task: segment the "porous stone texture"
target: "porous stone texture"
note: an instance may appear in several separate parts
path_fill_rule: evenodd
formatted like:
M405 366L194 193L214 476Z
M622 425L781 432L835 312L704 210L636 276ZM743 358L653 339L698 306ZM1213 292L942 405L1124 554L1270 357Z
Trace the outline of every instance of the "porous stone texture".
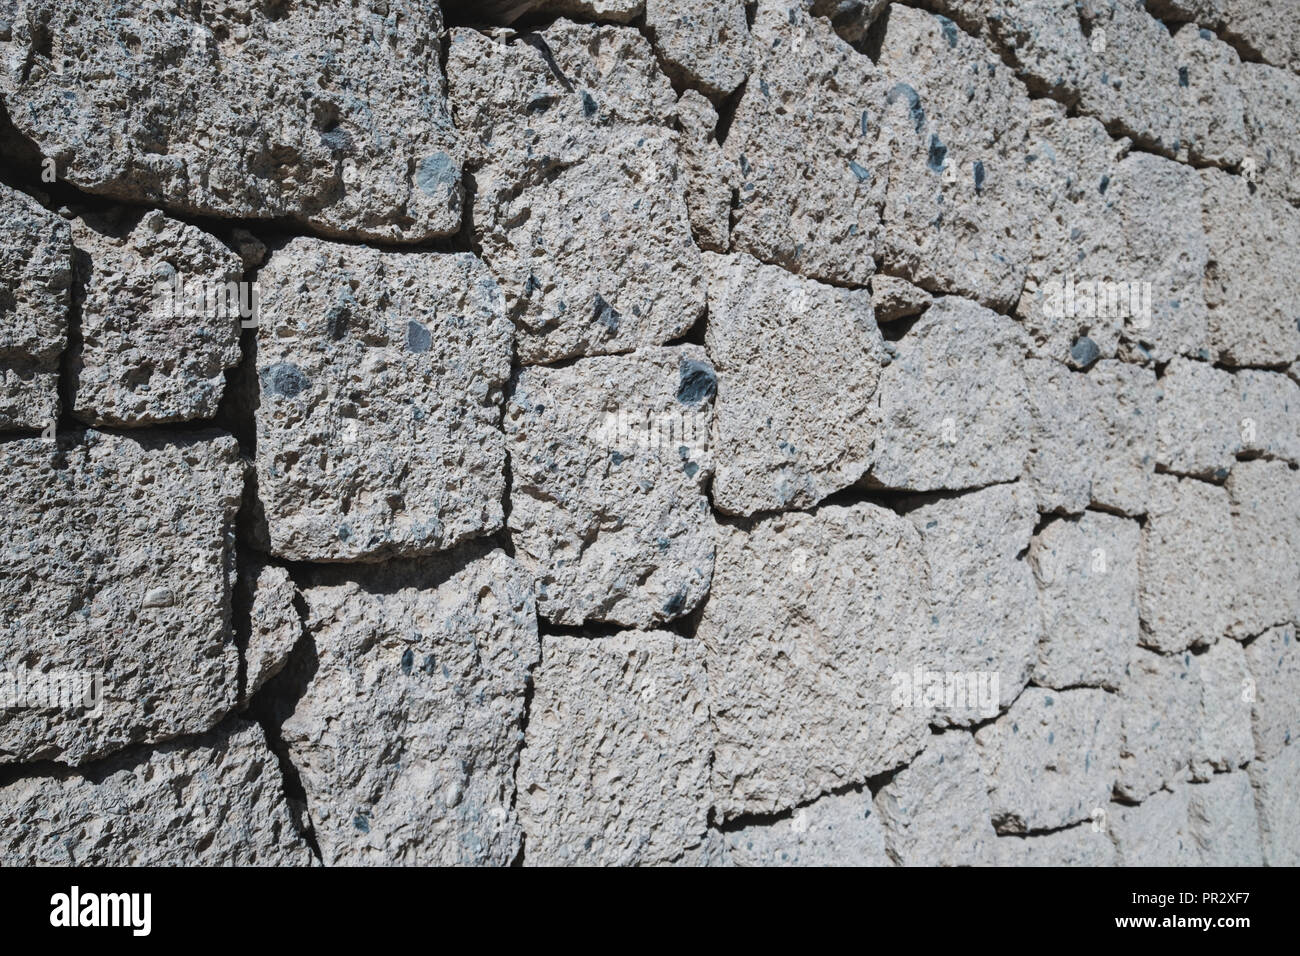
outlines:
M542 640L541 661L534 674L528 726L516 781L520 821L527 839L529 865L627 865L666 862L702 840L707 824L710 743L705 655L702 644L664 631L626 631L610 637L548 636Z
M256 468L268 550L290 560L352 561L432 553L502 527L505 450L499 427L504 388L510 375L512 328L506 318L501 291L482 262L473 255L391 251L298 237L276 251L257 277L262 302L257 333Z
M868 290L845 290L794 275L780 267L764 265L746 254L723 256L707 254L704 261L709 274L709 315L705 345L719 376L715 413L715 460L720 463L715 472L712 497L715 508L730 515L810 507L829 494L854 484L870 466L879 427L877 390L884 351Z
M444 21L434 0L412 0L338 10L328 5L274 5L234 0L210 11L149 0L118 9L79 9L49 0L17 0L9 5L0 94L11 123L55 163L58 176L86 191L119 200L157 204L180 212L254 219L289 218L326 234L393 242L414 242L457 231L463 214L459 144L446 103L440 49Z
M515 769L520 749L528 673L540 656L531 583L522 569L502 552L496 551L465 561L435 558L413 566L386 565L354 582L325 572L303 590L313 654L303 665L305 685L281 731L291 761L299 771L321 856L327 865L510 864L519 850L521 827L513 802Z
M1242 768L1255 757L1255 748L1251 730L1252 702L1257 691L1253 690L1245 653L1238 642L1222 638L1196 659L1196 671L1200 679L1199 740L1193 748L1192 771L1195 779L1203 780Z
M210 234L158 212L119 207L100 213L87 211L71 221L73 245L78 265L78 309L81 337L70 352L74 416L92 425L133 426L214 418L223 394L226 370L237 364L241 356L239 344L240 326L254 322L252 291L239 288L244 269L239 256Z
M895 776L876 794L875 803L884 827L886 851L898 866L947 866L992 864L997 862L998 840L992 825L990 799L975 742L967 731L953 730L933 738L921 755Z
M701 347L684 346L648 350L629 356L588 358L562 368L534 367L520 372L504 419L512 476L509 528L519 559L535 578L539 614L554 623L572 626L595 620L644 628L690 613L709 591L714 549L711 518L704 488L713 468L710 434L717 375Z
M1115 865L1116 854L1114 845L1103 828L1095 821L1051 833L1024 837L1011 835L1003 836L997 840L998 866L1059 867L1107 867Z
M248 614L248 635L244 650L245 670L242 702L245 703L285 666L292 651L303 635L303 623L298 610L301 595L286 569L279 566L262 564L244 570L239 577L239 601Z
M889 322L918 315L930 304L931 298L930 294L905 279L883 274L875 275L871 282L873 308L877 322Z
M1124 800L1140 802L1163 786L1183 777L1198 749L1202 719L1201 659L1188 652L1171 655L1159 654L1143 648L1135 648L1131 656L1118 695L1121 729L1118 776L1115 793Z
M1164 653L1178 653L1189 647L1208 645L1229 629L1237 573L1234 564L1236 543L1228 493L1222 488L1196 479L1157 474L1153 480L1151 508L1143 529L1139 561L1141 644Z
M656 51L671 75L714 96L728 96L748 75L753 59L744 3L740 0L645 0L646 26L653 37Z
M1293 705L1300 693L1300 653L1297 648L1295 626L1289 625L1267 631L1246 646L1246 656L1249 668L1249 683L1242 684L1243 699L1251 705L1252 723L1256 757L1263 762L1274 759L1295 739L1300 739L1300 718Z
M1291 867L1300 865L1300 852L1297 847L1300 836L1300 747L1290 745L1283 747L1272 759L1253 761L1248 769L1253 790L1265 865Z
M1236 867L1261 866L1263 861L1259 829L1252 787L1248 774L1241 772L1217 774L1206 783L1187 787L1189 830L1199 858L1198 865L1207 866Z
M234 568L234 525L243 483L238 448L232 438L212 432L127 437L90 431L62 435L56 444L36 438L0 443L0 469L9 484L5 507L0 513L0 655L7 677L35 684L65 675L77 692L61 704L33 695L0 711L0 764L53 760L75 766L136 743L153 743L208 730L236 705L238 656L231 628L230 586ZM98 679L97 692L80 680Z
M720 118L710 101L696 90L686 89L677 103L678 119L681 127L680 156L685 184L685 196L692 233L696 242L702 249L720 253L728 252L734 172L725 162L716 137Z
M260 726L235 720L210 733L163 745L149 752L128 752L95 765L93 773L49 768L0 787L0 866L308 866L314 858L295 824L282 787L279 767Z
M1123 681L1124 670L1139 640L1138 557L1141 529L1135 521L1088 510L1079 520L1054 519L1034 537L1029 553L1038 586L1038 601L1042 619L1042 633L1032 677L1038 685L1059 689L1082 685L1117 689Z
M1228 634L1242 640L1260 634L1274 626L1300 620L1300 477L1284 462L1257 460L1238 463L1227 480L1227 493L1231 504L1233 543L1239 551L1233 566L1236 573L1231 596Z
M73 263L69 225L27 195L0 182L0 431L23 429L44 429L55 421L59 412L59 361L67 341L69 305Z
M872 486L917 491L954 490L1013 480L1021 474L1030 448L1031 419L1027 405L1024 361L1029 342L1014 321L962 298L945 297L937 299L901 340L893 343L894 357L882 374L880 385L881 425L877 454L866 481Z
M1172 790L1161 790L1137 805L1110 803L1105 818L1111 838L1115 845L1118 866L1167 867L1194 866L1198 861L1198 846L1191 832L1188 786L1180 786Z
M646 40L633 28L577 24L562 19L543 31L507 41L462 28L451 31L448 70L457 126L465 134L476 186L471 213L474 234L503 289L508 311L519 327L517 350L523 364L555 361L573 356L616 353L677 338L693 325L704 308L705 286L686 201L687 176L678 154L678 133L671 127L676 99Z
M826 505L811 514L795 512L758 521L751 529L725 523L717 527L718 550L711 590L695 634L706 646L714 743L712 790L715 810L724 821L746 813L777 812L907 763L925 744L928 712L917 694L900 695L895 675L929 665L925 587L916 587L930 578L920 536L909 522L880 507L864 503L848 507Z
M725 834L727 865L745 867L889 866L894 864L886 852L884 830L869 791L857 790L842 794L827 795L769 824L756 823Z
M1058 691L1028 686L1007 712L975 733L979 759L988 782L988 798L993 826L1001 833L1023 833L1060 828L1079 821L1092 819L1095 808L1105 808L1116 780L1121 716L1113 696L1099 689L1080 688Z

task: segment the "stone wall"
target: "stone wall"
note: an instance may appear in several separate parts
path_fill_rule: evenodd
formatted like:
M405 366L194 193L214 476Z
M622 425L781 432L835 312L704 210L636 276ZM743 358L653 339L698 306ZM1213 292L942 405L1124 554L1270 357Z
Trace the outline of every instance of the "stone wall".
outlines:
M0 1L0 599L0 864L1297 865L1300 851L1300 134L1300 21L1290 0L518 0L503 2L228 0L222 4Z

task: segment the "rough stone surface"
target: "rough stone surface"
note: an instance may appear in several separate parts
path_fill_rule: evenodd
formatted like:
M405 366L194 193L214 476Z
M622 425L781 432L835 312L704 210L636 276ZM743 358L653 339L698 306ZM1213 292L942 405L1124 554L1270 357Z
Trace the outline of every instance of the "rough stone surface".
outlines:
M670 74L701 89L710 96L726 96L736 89L749 73L753 61L744 3L740 0L646 0L645 11L646 25L654 39L655 49Z
M1288 744L1270 760L1253 762L1248 771L1254 790L1264 861L1267 866L1294 867L1300 865L1300 789L1300 747Z
M810 278L863 287L872 276L886 182L887 154L879 139L880 110L887 91L882 77L870 61L835 34L829 22L797 6L772 0L759 0L753 24L755 64L735 112L723 149L727 159L739 169L738 205L733 214L732 248Z
M384 241L417 241L457 231L463 214L459 149L445 100L440 48L444 22L437 2L412 0L340 10L317 4L274 5L238 0L207 10L148 0L122 8L78 8L47 0L15 0L9 7L0 95L15 128L55 162L58 176L83 190L123 201L156 203L180 212L246 218L290 218L326 234Z
M1198 866L1261 866L1263 861L1258 823L1251 783L1246 772L1218 773L1209 782L1188 786L1188 805L1189 831L1199 856Z
M542 640L541 662L534 674L528 726L517 777L519 817L527 840L527 863L541 865L626 865L665 862L702 840L707 824L710 744L705 658L703 644L663 631L626 631L612 637L548 636Z
M1159 382L1156 429L1156 462L1172 473L1221 481L1227 477L1238 452L1244 449L1243 437L1246 432L1235 378L1231 373L1197 361L1176 358L1167 367Z
M705 287L685 196L687 178L678 154L678 133L668 126L676 112L672 88L658 69L648 42L633 28L582 25L562 20L543 31L507 43L467 29L452 30L448 68L457 126L467 135L476 184L472 213L474 234L503 289L509 313L519 326L518 353L523 364L549 362L580 355L616 353L677 338L692 326L704 308Z
M1285 623L1300 620L1300 476L1283 462L1257 460L1238 463L1226 482L1231 507L1235 552L1235 579L1231 594L1228 634L1243 640Z
M1196 659L1196 670L1200 679L1199 739L1193 750L1192 770L1194 779L1203 780L1239 769L1253 759L1255 751L1251 727L1253 698L1257 692L1253 690L1245 653L1238 642L1222 638Z
M1294 705L1300 694L1300 649L1297 645L1295 626L1289 625L1268 631L1247 645L1246 653L1251 683L1242 688L1251 698L1252 723L1256 757L1263 762L1273 760L1295 739L1300 739L1300 717Z
M1141 632L1140 643L1163 653L1176 653L1193 646L1209 645L1228 629L1233 601L1235 538L1228 496L1224 489L1196 479L1157 475L1152 484L1152 505L1143 532L1139 557Z
M43 770L0 787L0 866L307 866L314 858L296 828L283 792L280 768L258 725L238 720L210 733L164 745L149 752L122 755L96 765L92 775L63 770Z
M915 586L929 579L919 535L908 521L869 503L848 507L824 506L812 514L798 512L762 520L750 530L725 523L717 528L718 552L710 595L695 635L706 645L714 742L713 793L718 819L729 820L748 812L777 812L907 763L925 742L928 712L919 699L898 697L894 675L934 663L927 659L925 591Z
M870 466L879 426L877 389L884 352L879 331L873 320L871 294L865 290L846 290L803 278L776 266L764 266L748 255L720 256L709 254L704 261L709 274L709 315L705 343L719 376L715 413L715 473L712 498L715 508L730 515L809 507L834 492L854 484Z
M386 565L357 583L327 572L303 590L315 659L304 662L303 691L281 731L291 760L301 777L311 818L325 864L508 865L518 853L521 829L512 801L529 671L540 655L530 580L513 561L498 550L462 563L438 558L413 567Z
M1115 848L1104 829L1091 822L1052 833L1023 837L1011 835L1003 836L997 840L998 864L1002 866L1058 867L1114 867L1116 857Z
M905 279L878 273L871 281L873 308L877 322L890 322L920 314L931 302L930 294Z
M884 830L869 791L859 790L837 795L827 795L771 824L752 824L726 834L728 865L746 867L890 866L893 862L886 853Z
M66 345L73 261L69 225L30 197L0 182L0 431L19 429L45 429L59 414L58 374L60 357Z
M1134 648L1118 696L1122 736L1116 794L1125 800L1142 801L1159 789L1184 775L1199 747L1202 713L1201 659L1186 652L1167 656L1141 648Z
M992 825L990 800L976 745L969 733L957 730L931 737L923 753L891 780L874 799L884 828L886 850L895 864L909 866L946 866L992 864L997 862L998 841Z
M303 624L297 606L302 597L284 567L263 564L246 569L239 579L240 595L238 599L248 611L248 639L244 649L245 671L242 703L246 702L285 666L291 653L303 634Z
M892 344L896 354L880 378L882 424L877 456L867 479L872 486L920 491L976 487L1017 478L1030 450L1030 415L1027 405L1023 361L1029 343L1013 321L964 299L948 297L937 299L901 340Z
M729 247L730 223L734 172L725 162L715 134L720 121L717 112L707 98L695 90L685 90L676 105L681 126L680 155L685 183L685 195L691 227L696 242L702 249L725 254Z
M72 238L78 265L78 303L81 337L72 351L73 414L90 425L131 426L214 418L224 391L226 369L238 364L240 325L252 321L252 293L235 288L229 297L227 283L240 283L244 270L239 256L214 237L197 228L154 211L122 208L96 213L87 211L72 221ZM238 310L247 304L249 318L244 319Z
M1115 843L1118 866L1164 867L1195 866L1199 856L1198 845L1190 832L1188 786L1181 786L1173 790L1162 790L1135 806L1112 803L1106 811L1106 819L1111 839Z
M1124 670L1138 642L1139 624L1138 597L1138 556L1141 529L1135 521L1088 510L1079 520L1056 519L1036 534L1029 551L1038 586L1038 600L1042 618L1042 633L1032 677L1037 684L1058 689L1082 685L1117 689L1123 681Z
M703 491L713 468L709 436L717 374L699 346L650 349L631 356L593 357L561 368L526 368L518 377L505 420L512 475L509 529L520 560L535 576L539 614L556 624L574 625L596 620L643 628L689 614L708 593L713 562L712 521Z
M976 731L979 758L989 785L989 800L993 825L1000 833L1021 833L1058 828L1092 818L1095 808L1105 808L1116 779L1121 715L1112 696L1103 691L1083 688L1058 691L1029 686L1007 713Z
M925 500L906 514L919 533L929 571L929 663L940 664L947 673L970 675L996 675L997 684L996 707L1009 707L1030 677L1041 629L1032 570L1024 555L1030 544L1036 515L1029 492L1020 484L996 486L959 496ZM994 716L994 706L971 707L968 699L964 705L942 706L935 711L938 719L959 724L975 723Z
M512 330L505 317L501 292L481 261L471 255L389 251L298 237L276 252L258 276L262 310L257 331L257 477L270 553L291 560L368 560L430 553L501 528L505 451L499 428L503 391L510 374Z
M8 483L6 506L0 514L0 659L14 680L39 681L42 675L99 676L98 708L87 708L83 692L53 708L44 697L28 696L27 705L0 710L0 764L48 760L76 766L134 743L153 743L210 729L236 705L238 654L232 634L229 582L233 574L234 521L243 482L236 442L215 432L192 432L137 439L88 431L49 443L35 437L0 444L0 469Z
M1280 372L1249 370L1240 370L1232 374L1240 404L1239 433L1241 444L1236 452L1281 459L1300 466L1300 385Z

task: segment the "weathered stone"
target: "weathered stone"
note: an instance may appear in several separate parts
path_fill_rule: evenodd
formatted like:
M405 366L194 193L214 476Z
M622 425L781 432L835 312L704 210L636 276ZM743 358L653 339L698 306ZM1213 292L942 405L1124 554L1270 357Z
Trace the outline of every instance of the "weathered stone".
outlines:
M883 78L868 59L835 35L828 21L810 15L804 8L773 0L759 0L752 28L756 60L723 147L726 157L739 168L739 204L734 211L733 248L808 277L840 284L864 286L874 271L881 208L887 183L887 152L879 141L880 107L887 93Z
M1206 783L1187 787L1189 831L1199 856L1198 866L1261 866L1263 862L1258 822L1250 779L1245 772L1217 773Z
M0 788L0 866L311 866L312 853L296 829L283 791L278 763L258 725L237 720L210 733L181 742L168 743L149 752L120 755L97 765L86 775L62 769L42 769Z
M646 0L542 0L534 5L549 11L580 16L603 22L628 23L635 19L643 13Z
M528 726L517 777L519 814L527 845L526 862L531 865L628 865L667 862L701 841L707 828L710 746L704 652L702 644L664 631L626 631L610 637L549 636L542 639L541 663L534 673Z
M1019 482L926 502L908 511L906 516L919 532L929 570L929 662L948 672L996 681L995 699L980 707L943 705L936 709L936 717L950 723L969 724L993 717L997 708L1010 706L1027 682L1034 665L1041 627L1033 574L1024 554L1029 546L1037 516L1031 494Z
M100 213L85 211L72 221L72 238L78 261L80 337L70 355L74 416L93 425L136 426L214 418L224 390L226 370L240 362L240 324L254 322L252 290L239 288L244 270L239 256L210 234L158 212L119 207Z
M303 589L315 659L305 662L304 690L281 730L291 761L300 774L323 860L327 865L388 864L509 864L519 850L520 826L512 805L515 766L520 752L528 673L539 655L531 582L518 566L500 551L466 560L433 559L409 568L394 564L379 566L358 582L328 570Z
M1136 647L1130 657L1118 695L1122 736L1116 794L1127 801L1142 801L1163 786L1182 778L1198 750L1203 716L1200 659L1187 652L1174 655L1164 655Z
M1007 835L997 839L998 864L1002 866L1053 867L1109 867L1115 865L1115 848L1104 829L1095 821L1048 834L1028 836Z
M874 800L884 827L885 845L890 858L898 865L919 866L989 865L997 862L997 837L990 821L992 815L986 781L974 740L968 732L956 730L930 737L924 751L882 788Z
M728 849L726 835L714 827L709 827L701 843L684 851L679 857L665 864L656 864L660 866L679 868L708 868L729 867L733 865Z
M27 195L0 183L0 431L14 429L44 429L55 422L60 409L58 389L59 362L67 341L68 313L73 264L69 225Z
M600 620L643 629L690 613L708 592L713 565L712 522L704 489L714 466L709 440L717 378L702 349L694 345L644 350L629 356L592 357L565 367L526 367L518 377L505 420L512 478L509 528L520 560L535 576L539 614L554 623L568 625Z
M645 21L661 60L667 70L681 82L697 86L710 95L727 97L743 82L752 66L753 60L744 3L740 0L645 0Z
M1256 460L1237 463L1228 479L1227 490L1231 506L1234 551L1227 555L1236 571L1228 597L1230 610L1228 634L1241 640L1263 633L1270 628L1300 619L1300 476L1284 462Z
M714 506L724 513L748 515L758 511L808 507L859 480L870 465L879 427L878 386L883 349L868 290L846 290L797 276L777 266L763 265L744 253L732 256L705 255L709 279L709 315L705 346L720 375L716 400Z
M1294 10L1286 0L1203 0L1222 6L1222 29L1227 38L1257 54L1264 62L1300 73L1300 29L1297 25ZM1217 21L1207 25L1220 26Z
M1047 525L1034 539L1029 553L1038 583L1038 600L1042 615L1042 635L1032 676L1037 685L1058 688L1086 685L1116 689L1121 685L1126 665L1138 642L1138 555L1141 530L1137 522L1089 510L1077 521L1058 519Z
M1024 87L980 39L968 36L947 19L895 3L890 7L877 63L890 88L883 108L882 137L889 156L887 201L882 212L884 259L889 268L930 291L960 294L999 309L1008 310L1020 296L1029 261L1031 232L1039 211L1030 187L1026 118L1030 104ZM872 117L883 107L877 100Z
M1288 625L1265 632L1245 647L1251 683L1243 687L1243 694L1251 703L1255 756L1262 761L1272 761L1295 739L1300 739L1300 716L1295 707L1295 701L1300 698L1300 652L1296 644L1296 626Z
M1141 631L1140 643L1163 653L1178 653L1190 647L1209 645L1228 630L1235 578L1233 558L1237 552L1228 495L1222 488L1195 479L1158 475L1153 479L1151 508L1143 531L1139 558Z
M1188 809L1188 786L1180 786L1173 791L1165 790L1155 793L1136 806L1113 803L1109 805L1106 817L1111 838L1116 847L1118 866L1152 867L1195 866L1199 861L1199 849L1191 833Z
M249 699L283 668L303 632L303 624L296 606L300 594L286 570L279 566L259 564L248 568L239 579L240 600L248 612L248 640L244 649L245 673L242 704L246 705Z
M878 322L889 322L918 315L928 307L931 301L930 294L904 279L878 273L871 281L873 311Z
M1059 691L1028 686L1007 713L976 731L975 738L988 786L993 826L1001 833L1021 833L1057 828L1092 818L1095 808L1105 808L1117 775L1121 715L1112 696L1101 690L1081 688Z
M827 795L770 824L752 824L726 834L728 863L733 866L761 867L890 866L892 862L886 853L884 831L868 790L858 790L838 795Z
M457 125L469 135L476 189L472 213L474 232L503 289L509 313L518 325L518 354L524 364L549 362L580 355L616 353L681 337L703 312L705 295L698 250L692 239L676 131L668 127L676 115L674 95L647 42L635 29L577 24L562 20L543 31L507 42L465 29L452 30L448 69Z
M1251 782L1255 792L1255 802L1265 865L1273 867L1300 867L1300 747L1289 745L1282 748L1273 759L1254 761L1248 769Z
M703 249L721 253L728 251L733 183L733 171L725 162L716 135L719 118L711 103L696 90L685 90L677 104L678 117L682 128L679 148L685 182L685 196L692 230L696 243Z
M1203 222L1209 257L1205 278L1205 297L1208 305L1212 346L1220 362L1230 365L1288 365L1300 354L1300 331L1294 304L1300 299L1300 212L1263 190L1254 190L1241 178L1214 169L1200 170L1203 187Z
M889 0L801 0L814 15L828 18L835 31L848 43L857 45L866 41L869 28L889 4Z
M290 218L330 235L407 243L457 231L461 223L462 194L459 152L447 109L440 61L441 11L433 0L402 0L373 11L369 4L342 12L331 5L274 5L238 0L207 10L150 0L122 8L78 8L47 0L11 2L0 96L15 127L56 163L57 175L83 190L119 200L157 204L180 212L247 218Z
M940 297L899 341L892 343L896 357L882 372L880 387L882 423L876 460L866 479L872 486L920 491L955 490L1018 478L1030 449L1030 415L1022 363L1029 343L1015 322L962 298Z
M1201 362L1178 358L1170 362L1159 382L1159 395L1157 408L1156 461L1170 472L1223 481L1235 461L1235 454L1243 449L1244 424L1237 385L1233 374Z
M1283 459L1300 466L1300 385L1283 373L1245 369L1232 373L1240 408L1239 431L1240 445L1236 452Z
M1297 142L1296 116L1300 111L1300 75L1259 63L1242 63L1232 80L1240 88L1246 111L1247 147L1241 166L1242 177L1258 183L1264 193L1284 199L1293 206L1300 205L1300 148Z
M482 262L470 254L407 253L298 237L277 251L258 276L262 307L257 335L259 406L256 413L258 487L271 554L294 560L369 560L434 552L501 527L505 455L499 424L503 389L510 375L512 329L505 317L501 293Z
M1214 775L1237 770L1249 762L1255 754L1251 725L1250 677L1245 653L1238 642L1222 638L1196 659L1200 685L1199 740L1193 749L1192 772L1195 780L1208 780Z
M919 536L907 521L882 508L865 503L849 507L823 506L814 513L781 514L758 522L750 531L734 525L719 525L717 558L712 588L696 632L707 648L711 715L715 739L713 789L717 818L727 820L749 812L774 812L790 808L836 788L865 782L869 777L906 763L925 744L928 712L918 694L901 696L894 676L927 665L925 585L929 578Z
M11 669L6 678L29 686L26 705L0 710L0 763L54 760L75 766L134 743L151 743L210 729L236 705L239 655L232 636L228 579L233 573L234 522L242 487L242 469L235 440L215 432L157 435L142 440L88 431L53 444L34 438L0 444L0 469L8 483L6 505L0 515L0 659ZM72 681L72 699L48 700L37 691L60 674ZM98 694L87 683L93 675L99 680Z

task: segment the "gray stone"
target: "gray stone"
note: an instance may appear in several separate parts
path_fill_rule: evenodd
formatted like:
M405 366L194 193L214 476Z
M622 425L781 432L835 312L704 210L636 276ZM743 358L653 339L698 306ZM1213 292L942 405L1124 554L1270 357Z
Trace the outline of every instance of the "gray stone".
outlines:
M1059 691L1028 686L1007 713L976 731L975 738L988 786L993 826L1001 833L1022 833L1058 828L1092 818L1096 808L1105 808L1117 775L1120 726L1119 710L1113 696L1101 690L1081 688Z
M889 0L802 0L803 4L815 15L828 18L833 28L846 42L856 45L863 43L867 39L868 31L877 18L889 5Z
M1059 689L1082 685L1116 689L1122 684L1125 667L1138 642L1138 557L1141 527L1134 521L1089 510L1077 521L1058 519L1051 522L1034 538L1029 551L1038 584L1038 599L1042 617L1042 635L1032 676L1037 685Z
M518 325L518 356L524 364L551 362L580 355L617 353L678 338L693 325L704 309L705 289L686 201L687 178L678 155L679 134L670 126L676 115L674 94L645 39L633 28L582 25L560 20L543 31L507 42L465 29L452 30L448 70L457 126L473 139L469 146L476 184L472 214L474 233L503 289L509 313Z
M1283 373L1248 369L1232 373L1240 405L1239 434L1241 444L1236 452L1286 460L1300 466L1300 385Z
M708 593L713 566L712 520L704 490L714 467L710 436L717 376L701 348L690 345L644 350L628 356L593 357L562 367L530 367L519 373L505 420L512 478L509 528L519 559L536 579L538 611L546 619L565 626L600 620L643 629L690 613Z
M1244 696L1251 698L1252 723L1256 757L1262 761L1272 761L1295 739L1300 739L1300 716L1295 707L1295 701L1300 698L1300 646L1296 645L1296 626L1288 625L1265 632L1245 647L1251 682L1243 688Z
M1196 659L1196 671L1200 680L1199 738L1192 752L1192 773L1195 780L1204 780L1236 770L1246 765L1256 755L1252 733L1252 686L1245 653L1239 643L1222 637ZM1183 692L1180 687L1179 703Z
M260 402L256 412L258 487L271 554L291 560L364 561L434 552L501 528L505 451L499 427L503 391L510 374L512 329L505 317L501 292L481 261L469 254L407 253L298 237L277 251L258 276L261 303L256 356Z
M871 463L879 427L878 386L883 349L868 290L845 290L798 276L779 267L763 265L744 253L732 256L705 255L709 279L709 317L704 344L719 373L715 426L713 504L722 513L747 515L760 511L807 507L859 480Z
M314 655L302 676L305 689L281 729L290 759L299 773L325 865L507 865L519 851L521 828L513 805L515 769L522 742L528 672L540 656L531 586L526 574L500 551L464 560L434 559L415 566L383 565L355 581L329 570L303 588Z
M284 794L278 762L257 724L235 721L208 734L163 745L148 752L133 752L112 758L84 774L64 769L39 769L0 788L0 866L35 866L309 866L314 862L310 849L298 832Z
M791 808L837 788L860 784L875 775L908 762L924 745L929 712L918 695L900 695L896 675L929 665L925 620L927 570L919 536L907 521L882 508L865 503L848 507L823 506L814 513L781 514L759 521L750 529L728 524L718 526L718 552L712 588L695 633L706 646L714 740L713 789L716 819L726 821L747 813L771 813Z
M1232 79L1240 87L1246 113L1246 152L1253 165L1249 175L1243 161L1242 178L1249 176L1262 187L1262 191L1284 199L1293 206L1300 205L1300 147L1297 141L1296 115L1300 112L1300 75L1263 64L1244 62ZM1294 28L1293 11L1290 19Z
M871 279L872 301L873 308L877 322L889 322L918 315L928 307L931 301L930 294L905 279L882 274L878 274Z
M1206 783L1187 787L1189 830L1199 856L1198 866L1234 867L1241 866L1257 867L1263 865L1260 836L1252 786L1246 772L1219 773Z
M880 110L888 89L870 60L836 36L827 20L811 16L804 8L772 0L759 0L752 28L756 60L723 146L726 157L739 169L738 206L734 211L733 248L805 276L842 285L864 286L874 271L881 210L888 178L887 153L879 142Z
M0 183L0 286L0 431L15 429L44 429L55 421L59 412L59 363L67 341L68 315L73 264L69 225L27 195Z
M1252 762L1248 770L1254 791L1264 863L1272 867L1294 867L1300 865L1300 747L1289 745L1282 748L1272 759Z
M90 425L135 426L214 418L223 394L226 370L240 362L240 324L254 322L252 290L238 287L244 271L239 256L210 234L158 212L116 207L99 213L85 211L72 221L72 240L78 260L80 337L70 355L74 415Z
M1114 867L1116 857L1115 848L1104 828L1094 821L1047 834L1028 836L1009 835L1000 837L997 842L998 860L1000 866L1055 867Z
M303 624L296 606L301 596L286 570L281 566L258 564L246 569L239 579L240 600L248 610L249 628L247 643L244 649L245 673L242 704L247 705L250 698L283 669L291 653L303 634Z
M1156 462L1169 472L1222 481L1235 462L1235 455L1244 449L1243 437L1247 432L1242 412L1239 390L1233 374L1204 363L1176 357L1168 366L1159 381L1159 398L1157 407Z
M1234 550L1228 555L1236 572L1228 597L1230 602L1229 636L1244 640L1279 625L1300 620L1300 478L1285 462L1255 460L1237 463L1228 479L1227 490L1231 506Z
M1115 794L1128 801L1139 802L1166 785L1183 778L1201 744L1200 735L1203 724L1200 659L1187 652L1175 655L1158 654L1145 649L1134 648L1118 695L1122 738Z
M1193 866L1199 864L1199 848L1191 833L1188 786L1181 786L1172 791L1164 790L1154 794L1135 807L1112 802L1109 806L1106 818L1111 838L1116 846L1118 866L1166 867Z
M770 824L756 823L726 833L728 865L751 867L891 866L892 862L886 853L884 832L879 815L875 810L870 792L864 789L837 795L826 795Z
M930 738L924 751L883 787L874 800L884 827L886 852L897 865L908 866L990 865L997 862L997 837L990 821L992 815L986 781L974 740L966 731L954 730Z
M937 300L894 347L897 356L883 371L880 386L882 423L877 456L866 480L872 486L919 491L954 490L1012 480L1020 475L1030 448L1030 416L1023 365L1029 342L1014 321L964 299L944 297Z
M1140 643L1163 653L1178 653L1190 647L1209 645L1228 630L1236 573L1234 563L1236 545L1228 495L1222 488L1195 479L1156 475L1152 485L1152 503L1143 532L1139 558L1141 629Z
M541 663L535 671L526 737L517 775L519 816L525 835L528 865L629 865L668 862L703 839L707 825L711 747L703 644L663 631L625 631L611 637L549 636L542 639Z
M753 59L744 3L740 0L645 0L645 21L658 54L666 69L681 82L697 86L711 96L728 96L743 82L752 66Z
M0 514L0 608L0 654L10 679L27 685L26 705L0 710L0 764L48 760L77 766L134 743L153 743L208 730L236 706L239 656L231 629L230 580L233 575L234 523L242 489L242 469L235 440L215 432L156 433L143 440L88 431L53 444L35 438L0 445L0 470L8 481L6 506ZM38 692L62 674L76 691L53 701ZM98 692L87 682L98 677Z
M929 623L925 636L930 643L929 662L950 673L996 682L996 700L980 707L942 705L934 716L947 723L972 724L993 717L997 708L1010 706L1030 678L1040 638L1041 625L1032 570L1025 558L1037 517L1031 494L1019 482L922 503L905 514L920 534L929 572Z
M728 251L734 171L725 161L716 137L719 118L711 103L699 92L689 89L684 91L677 104L681 135L679 148L685 182L685 196L692 230L696 243L703 249L721 253Z
M292 219L324 234L393 242L414 242L457 231L461 223L462 193L459 148L447 109L440 57L443 23L439 5L431 0L403 0L381 7L285 6L238 0L207 10L148 0L123 8L78 8L43 0L13 0L0 94L14 127L56 163L57 176L85 191L119 200L160 205L179 212L243 218Z

